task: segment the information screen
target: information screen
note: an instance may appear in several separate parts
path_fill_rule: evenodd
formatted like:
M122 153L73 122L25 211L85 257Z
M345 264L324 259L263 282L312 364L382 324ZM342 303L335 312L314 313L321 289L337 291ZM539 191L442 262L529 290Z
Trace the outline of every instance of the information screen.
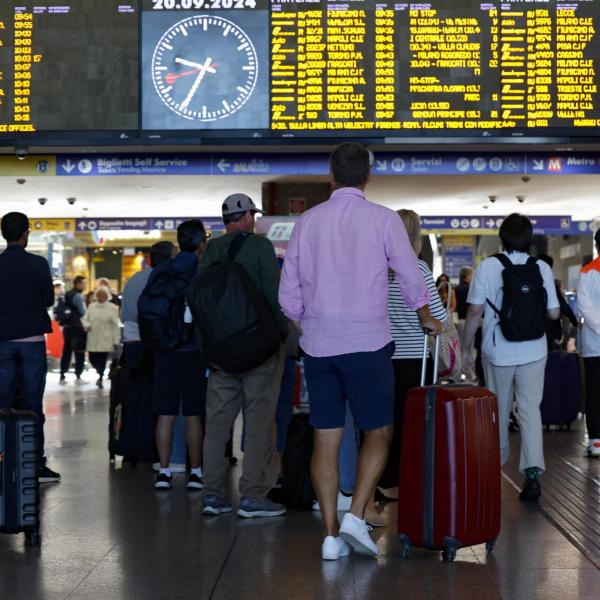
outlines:
M600 62L600 0L433 0L427 3L380 0L61 0L0 0L0 136L25 136L47 132L131 132L130 139L167 141L187 138L228 139L337 138L347 136L363 139L521 137L595 137L600 126L600 98L598 93Z
M0 0L0 134L25 134L47 131L83 131L138 130L139 69L138 52L138 4L119 0L17 0Z

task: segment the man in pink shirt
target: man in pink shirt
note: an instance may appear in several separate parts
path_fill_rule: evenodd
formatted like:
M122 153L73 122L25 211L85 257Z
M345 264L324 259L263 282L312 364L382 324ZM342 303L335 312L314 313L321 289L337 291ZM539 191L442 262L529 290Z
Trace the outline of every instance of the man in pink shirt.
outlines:
M306 354L305 369L311 408L311 423L315 429L315 443L312 464L312 476L320 506L326 535L322 548L322 559L335 560L350 553L347 541L357 552L376 556L379 550L370 537L364 518L366 507L386 462L394 415L394 383L391 359L393 348L388 317L388 270L394 270L407 305L416 311L423 326L439 333L441 325L428 311L429 294L402 221L394 211L366 200L364 190L370 178L371 155L364 146L352 142L339 145L331 155L330 170L333 192L328 201L306 212L296 224L286 254L279 292L279 300L283 311L302 330L301 345ZM343 430L347 402L350 407L357 427L366 433L359 460L357 482L350 511L339 526L336 509L338 486L338 452Z

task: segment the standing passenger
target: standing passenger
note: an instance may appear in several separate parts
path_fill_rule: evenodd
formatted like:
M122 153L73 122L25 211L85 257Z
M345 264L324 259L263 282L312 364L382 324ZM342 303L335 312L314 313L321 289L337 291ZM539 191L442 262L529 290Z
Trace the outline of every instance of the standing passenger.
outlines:
M600 256L582 269L577 288L578 308L584 319L582 330L582 351L585 367L587 397L586 402L586 422L589 440L588 445L588 455L594 457L600 457ZM594 235L596 251L600 253L600 229Z
M328 201L306 212L296 223L286 254L279 297L284 312L302 331L301 346L306 353L305 369L311 408L311 422L315 429L315 444L312 462L312 475L322 515L326 536L322 546L322 559L335 560L350 553L346 541L358 552L377 556L378 548L371 538L364 519L366 508L386 463L394 418L394 379L391 358L394 351L388 316L388 268L394 269L407 306L418 313L421 325L439 333L441 324L429 314L429 294L402 221L392 210L367 201L363 192L370 178L371 154L363 145L351 142L338 146L330 157L330 175L334 190ZM357 479L350 511L339 526L336 508L339 475L338 454L345 423L347 401L357 428L366 432L360 454Z
M226 467L225 450L235 418L243 408L245 431L243 473L239 482L240 500L238 515L245 518L282 516L286 511L285 506L267 499L266 495L273 486L277 476L277 468L272 460L275 449L273 431L285 357L283 344L279 351L262 364L241 374L229 373L217 368L211 368L208 383L206 415L205 456L205 479L207 491L204 501L204 515L214 515L231 512L232 507L225 497L225 481ZM222 206L223 220L227 234L211 241L201 262L200 271L203 272L210 267L227 261L231 244L242 235L245 239L235 258L252 279L270 307L278 323L282 338L285 341L288 325L277 300L280 272L273 245L268 239L254 234L255 216L259 211L250 197L237 193L226 198ZM236 314L227 314L228 318L234 319ZM268 466L273 462L273 470Z
M544 386L545 367L547 358L547 344L544 329L544 313L553 320L559 317L559 306L552 272L549 266L541 260L535 261L540 271L536 276L538 281L531 279L520 283L520 292L531 293L542 281L546 300L540 288L540 304L531 305L531 312L521 313L518 321L524 333L528 324L541 321L541 335L535 337L523 334L522 341L510 341L505 338L497 310L503 305L504 287L503 271L510 265L520 265L531 264L529 250L532 244L533 228L528 218L514 212L503 221L499 233L504 251L503 255L493 256L486 259L477 267L468 295L469 306L465 326L463 352L463 367L466 372L473 370L472 346L484 309L482 351L486 385L498 396L501 452L502 465L509 459L508 427L513 398L516 397L521 435L520 471L526 475L520 497L522 501L536 502L542 493L538 477L545 469L541 416L540 409ZM517 320L514 310L510 320L516 326ZM522 324L520 316L527 317Z
M13 211L2 218L1 231L8 247L0 256L0 278L6 285L0 297L0 409L14 408L14 389L17 381L21 381L21 408L35 412L38 417L41 441L42 461L38 477L40 482L60 481L60 475L47 466L44 454L44 420L43 401L47 371L46 347L44 334L53 331L47 309L54 304L54 291L48 262L43 258L25 251L30 230L27 216Z
M73 353L75 356L75 364L76 384L81 384L85 383L81 378L84 369L85 357L86 336L82 320L85 316L86 310L84 303L83 294L86 284L86 278L82 276L75 276L73 283L73 287L65 296L65 301L71 310L70 320L63 327L64 344L60 368L60 384L66 383L66 374L70 367Z

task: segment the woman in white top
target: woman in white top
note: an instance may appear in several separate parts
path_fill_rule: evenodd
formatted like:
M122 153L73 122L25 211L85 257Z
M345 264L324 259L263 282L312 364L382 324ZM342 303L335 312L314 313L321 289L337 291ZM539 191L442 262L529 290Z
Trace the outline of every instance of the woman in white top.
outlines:
M108 355L120 341L120 326L117 306L109 302L110 296L108 289L101 287L96 292L96 301L89 306L86 316L86 322L88 330L86 348L89 354L90 362L99 375L97 383L98 388L103 388L103 377Z
M390 274L388 303L391 333L395 346L395 351L392 358L395 380L395 408L394 431L387 463L379 482L379 487L383 489L395 488L398 484L400 441L405 398L409 389L420 384L423 349L425 337L416 312L408 308L395 277ZM432 317L445 324L448 317L439 295L430 269L425 261L419 259L419 267L428 287L430 298L429 304ZM416 255L420 254L422 246L422 239L419 215L411 210L402 209L398 212L403 221L410 241ZM385 500L387 496L376 493L376 500ZM433 365L428 364L428 375L430 382Z

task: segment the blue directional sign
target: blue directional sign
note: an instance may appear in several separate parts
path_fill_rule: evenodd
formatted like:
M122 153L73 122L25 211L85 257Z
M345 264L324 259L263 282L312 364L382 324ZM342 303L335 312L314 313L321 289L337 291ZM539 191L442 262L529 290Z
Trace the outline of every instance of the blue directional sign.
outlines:
M224 229L223 220L217 217L196 217L134 218L86 218L76 219L76 231L81 232L107 231L114 230L120 231L125 230L144 231L148 230L173 231L183 222L192 218L196 218L200 219L208 230L218 231Z
M467 233L473 230L498 230L505 216L479 215L481 216L421 216L421 225L424 230L444 230ZM535 234L556 234L573 235L593 233L593 226L591 221L573 221L570 216L530 216Z

